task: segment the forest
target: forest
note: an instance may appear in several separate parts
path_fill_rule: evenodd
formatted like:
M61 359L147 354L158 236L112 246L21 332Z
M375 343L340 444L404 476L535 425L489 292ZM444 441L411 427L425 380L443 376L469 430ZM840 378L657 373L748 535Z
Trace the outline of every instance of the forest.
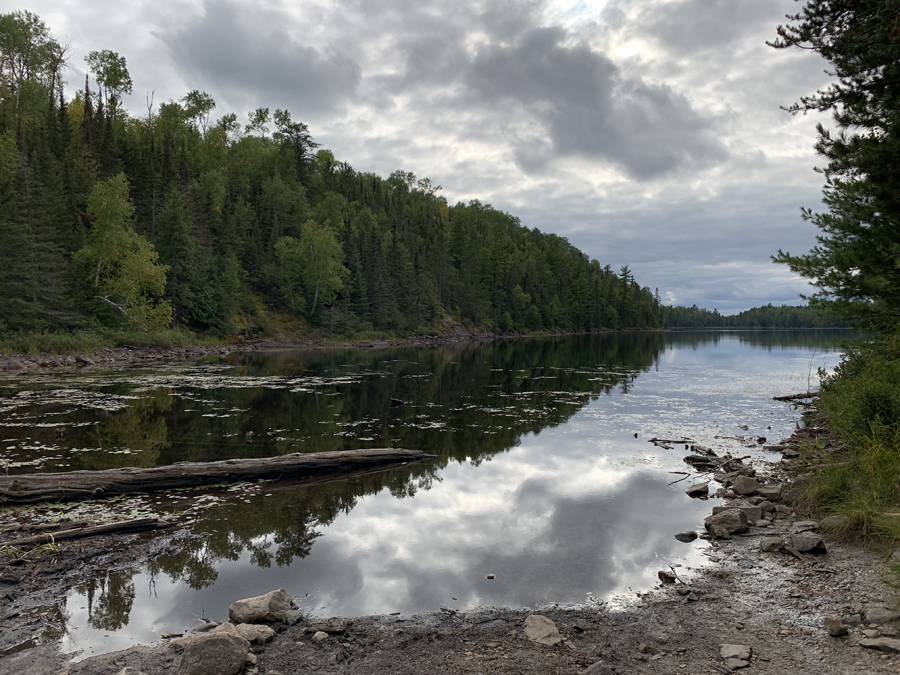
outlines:
M244 126L233 111L214 118L217 103L200 89L156 105L148 94L146 113L133 117L123 103L134 88L125 57L108 50L89 52L84 87L73 91L63 79L68 53L39 17L25 10L0 15L0 335L74 332L187 330L218 336L348 336L378 333L401 335L437 333L456 323L476 332L589 331L604 328L657 328L663 324L658 295L637 283L626 265L617 272L587 257L564 238L526 227L514 216L477 201L450 204L431 181L398 170L386 178L355 169L316 142L309 128L285 110L255 109Z
M676 306L666 306L662 308L665 328L847 328L852 325L850 321L834 315L826 314L808 306L793 306L787 305L775 306L768 304L760 307L756 307L731 315L722 315L718 311L699 308L695 305L690 307Z

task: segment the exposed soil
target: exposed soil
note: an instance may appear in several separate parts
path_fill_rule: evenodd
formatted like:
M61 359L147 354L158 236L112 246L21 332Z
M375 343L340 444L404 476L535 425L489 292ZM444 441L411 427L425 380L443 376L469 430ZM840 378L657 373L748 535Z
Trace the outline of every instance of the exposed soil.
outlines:
M272 643L252 648L259 656L255 672L267 675L303 672L384 674L395 673L651 673L730 673L720 653L720 644L744 645L753 649L748 671L778 675L900 672L900 656L863 648L858 644L863 635L897 637L899 624L850 626L847 637L829 637L822 622L830 614L848 617L898 605L898 593L886 583L884 556L859 546L828 541L828 554L794 556L784 552L763 553L758 546L762 536L788 536L805 514L794 512L766 527L712 542L708 554L712 564L702 569L682 572L676 584L658 586L648 594L632 595L619 604L565 608L550 606L531 611L489 607L467 612L442 611L431 614L332 619L328 623L345 626L347 631L316 643L303 629L326 622L306 619L293 626L273 624L278 633ZM50 673L118 675L128 666L146 675L176 672L181 657L165 643L94 657L72 665L53 643L26 648L37 634L53 639L61 600L72 586L95 575L140 563L177 545L185 530L161 534L113 536L61 544L61 554L27 562L6 561L0 565L0 651L0 673L41 674ZM526 639L523 630L524 619L533 612L553 619L566 642L550 647ZM804 469L794 461L785 468L773 464L775 471L797 472ZM817 437L825 432L810 425L801 435ZM600 661L611 670L586 669Z

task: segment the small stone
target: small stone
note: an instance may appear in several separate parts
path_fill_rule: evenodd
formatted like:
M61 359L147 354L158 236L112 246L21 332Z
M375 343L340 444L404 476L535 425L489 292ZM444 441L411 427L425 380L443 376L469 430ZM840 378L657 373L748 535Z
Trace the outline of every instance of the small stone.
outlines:
M726 659L725 664L732 671L748 667L750 665L749 661L741 659L732 658Z
M712 524L708 529L709 534L713 540L722 539L727 540L731 538L728 530L724 527L718 524Z
M764 519L763 519L756 521L755 526L759 528L764 528L773 526L772 525L772 521Z
M696 531L692 530L686 530L676 534L674 536L677 540L685 543L689 543L697 539L698 535Z
M286 610L284 613L284 622L289 625L293 625L297 623L303 616L302 611L298 610Z
M694 592L690 592L686 597L686 601L689 602L695 602L699 601L699 597Z
M746 476L739 476L733 481L732 490L739 495L752 495L757 494L759 486L758 479Z
M865 629L861 631L861 634L868 638L876 638L880 636L880 632L876 629Z
M759 486L757 490L758 495L768 500L774 501L780 498L782 490L782 484L769 484Z
M766 500L761 502L755 505L759 506L764 515L775 511L775 504L770 501Z
M890 562L891 564L900 565L900 549L898 549L893 552L890 557Z
M144 675L143 672L133 667L127 666L117 673L117 675Z
M789 516L793 513L793 509L791 507L781 504L775 504L775 511L779 514L783 516Z
M764 552L772 552L777 551L784 547L784 543L781 537L765 537L759 541L759 549Z
M676 583L677 578L675 574L668 570L659 570L658 573L658 577L660 581L664 584L672 584Z
M245 665L249 667L253 667L257 665L258 661L258 656L250 651L245 658Z
M863 647L880 651L887 653L900 653L900 639L884 637L878 638L869 638L861 639L858 644Z
M844 616L841 620L844 625L851 627L855 627L861 625L863 620L861 614L853 614L855 615Z
M699 498L708 496L709 492L709 488L708 483L700 483L689 486L685 491L688 496L692 498Z
M275 636L275 631L271 628L267 626L257 625L244 623L240 624L223 623L215 628L215 633L224 633L235 634L251 643L263 644L272 640Z
M554 646L560 643L563 639L558 630L554 622L548 618L541 615L532 614L526 617L524 624L524 631L527 638L538 643L550 646Z
M312 640L316 642L321 642L325 640L329 637L328 633L322 631L318 631L312 636Z
M486 575L486 579L491 580L495 579L496 577L496 575L491 573Z
M587 668L584 672L585 675L615 675L614 671L612 671L610 667L606 665L602 662L596 662Z
M791 547L801 553L819 554L823 554L827 552L823 539L820 535L804 534L792 534L790 538L791 540Z
M831 615L824 619L824 626L829 635L833 637L840 637L848 634L848 630L837 615Z
M875 624L886 624L894 622L900 619L900 612L894 611L881 607L866 608L865 615L865 619L868 623Z
M729 644L720 644L720 656L724 659L738 659L748 661L752 655L752 650L749 646Z
M812 531L816 530L819 526L819 521L809 520L801 520L803 521L798 521L793 524L792 529L792 533L803 533Z

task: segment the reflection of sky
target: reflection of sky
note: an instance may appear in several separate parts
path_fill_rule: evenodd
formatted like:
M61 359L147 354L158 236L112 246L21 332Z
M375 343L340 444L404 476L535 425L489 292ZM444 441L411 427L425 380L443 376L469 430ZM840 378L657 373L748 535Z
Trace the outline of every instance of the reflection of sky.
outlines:
M352 512L339 515L312 547L312 554L285 567L253 567L246 552L236 561L220 561L215 585L197 592L159 577L153 585L145 574L135 576L136 597L130 625L103 643L103 651L154 638L154 632L180 632L203 613L222 620L231 601L282 587L298 598L303 608L324 616L437 610L441 606L465 608L487 604L510 606L584 602L589 593L603 600L628 589L644 590L652 586L664 561L690 567L700 564L702 543L682 544L672 534L700 526L712 505L688 499L682 491L688 482L669 485L685 469L683 446L668 451L646 442L652 436L670 438L691 437L694 441L761 458L763 453L745 447L734 437L763 435L774 441L789 433L799 416L788 404L771 401L772 395L805 391L810 368L833 365L837 356L802 348L763 350L728 338L696 348L666 348L656 368L634 379L626 395L618 391L590 402L564 425L525 436L519 446L477 465L453 463L440 472L440 481L412 498L397 499L386 490L360 499ZM87 627L83 597L73 593L67 603L78 640L67 647L82 648L106 634Z

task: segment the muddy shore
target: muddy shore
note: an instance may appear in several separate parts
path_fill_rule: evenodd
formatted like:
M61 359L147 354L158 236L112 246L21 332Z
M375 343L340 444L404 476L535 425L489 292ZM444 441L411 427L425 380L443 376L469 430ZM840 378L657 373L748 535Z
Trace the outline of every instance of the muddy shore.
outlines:
M885 556L859 546L827 540L827 554L793 554L785 550L761 552L760 540L777 536L789 543L792 532L815 531L806 514L783 504L772 524L711 541L705 553L712 564L696 570L678 569L675 584L661 584L647 593L628 594L614 603L575 607L548 606L534 609L481 608L473 611L444 610L428 614L325 619L306 617L293 626L271 623L277 634L270 643L253 646L258 664L246 672L270 675L309 671L324 673L586 673L597 675L616 673L731 673L721 653L721 644L750 648L750 658L743 672L786 674L900 673L900 656L861 645L876 643L888 650L900 633L895 610L900 596L887 582ZM59 605L70 587L110 570L131 567L176 549L192 534L178 528L154 534L111 536L60 544L60 554L31 561L2 560L0 569L0 673L150 675L177 672L181 656L165 641L71 663L54 642L64 629ZM555 623L564 641L552 647L527 639L522 625L529 614L541 614ZM758 465L759 473L785 484L807 468L804 459ZM782 446L788 458L798 443L826 435L812 422ZM317 643L305 629L326 623L346 629ZM833 638L824 627L829 614L843 619L848 635ZM723 501L710 498L710 510ZM222 623L228 617L209 617Z

